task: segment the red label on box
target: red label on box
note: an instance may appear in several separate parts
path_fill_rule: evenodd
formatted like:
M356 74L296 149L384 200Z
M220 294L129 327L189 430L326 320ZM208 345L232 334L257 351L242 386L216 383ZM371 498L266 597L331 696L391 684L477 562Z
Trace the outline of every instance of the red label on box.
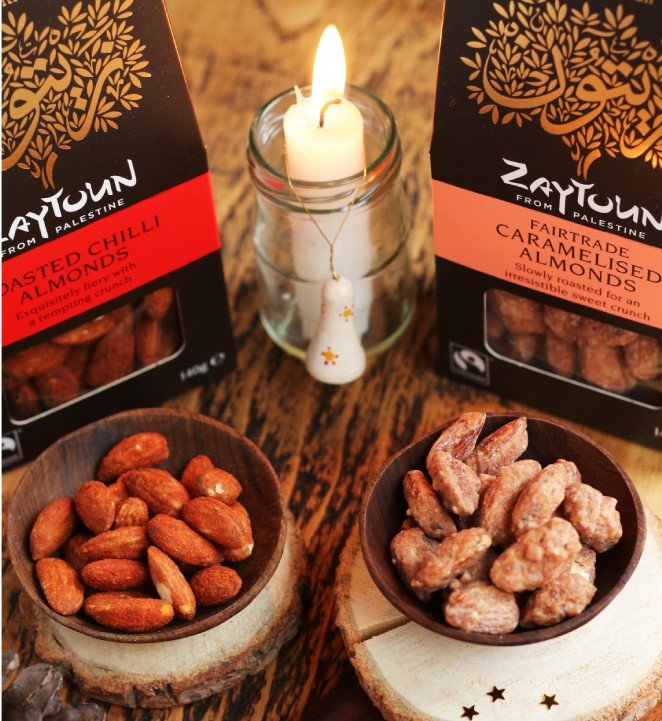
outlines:
M614 315L662 329L662 304L659 297L662 284L662 249L610 233L598 231L573 222L457 187L440 181L433 181L435 213L435 253L442 258L503 280Z
M124 294L218 250L220 241L215 219L210 177L208 172L101 219L91 224L3 262L2 294L3 298L3 347L55 325Z

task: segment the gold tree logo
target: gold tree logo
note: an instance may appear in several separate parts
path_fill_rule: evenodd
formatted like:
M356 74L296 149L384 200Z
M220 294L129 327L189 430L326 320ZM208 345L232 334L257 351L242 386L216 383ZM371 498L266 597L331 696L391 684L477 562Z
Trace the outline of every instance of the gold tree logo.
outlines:
M639 38L634 15L625 13L622 5L594 13L587 1L579 11L558 0L512 0L506 4L494 3L495 18L482 30L473 26L473 38L466 44L476 52L460 59L471 69L469 95L480 106L479 113L488 114L494 124L522 123L536 120L547 133L558 136L569 149L580 176L586 178L592 164L604 154L610 157L642 158L654 168L662 168L662 55L651 42Z
M132 0L94 0L88 4L76 3L71 9L61 6L57 26L37 28L25 13L5 12L2 27L2 63L3 79L2 102L2 170L17 167L28 172L46 188L54 187L54 166L60 154L71 148L72 143L84 140L91 131L104 133L118 128L117 119L125 112L136 108L142 97L140 91L143 79L150 77L144 57L145 46L133 36L133 27L130 23Z

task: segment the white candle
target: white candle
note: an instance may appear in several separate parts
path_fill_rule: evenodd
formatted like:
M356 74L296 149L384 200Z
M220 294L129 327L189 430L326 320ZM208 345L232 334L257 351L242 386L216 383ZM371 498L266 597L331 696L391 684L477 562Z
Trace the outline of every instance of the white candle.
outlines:
M297 102L288 109L284 119L284 129L288 171L292 181L321 182L338 181L361 173L365 166L364 132L363 119L360 110L344 96L346 64L342 41L336 27L331 25L324 30L317 51L313 72L312 95L306 98L297 90ZM312 339L320 314L322 283L329 278L329 250L319 231L306 215L292 220L292 242L295 271L298 277L310 282L296 282L296 296L301 318L303 336ZM336 272L353 279L359 279L370 271L371 247L368 215L362 208L354 208L336 242L334 251ZM360 336L367 330L372 292L370 280L355 280L356 327ZM341 214L319 215L315 218L329 240L333 239L343 219Z

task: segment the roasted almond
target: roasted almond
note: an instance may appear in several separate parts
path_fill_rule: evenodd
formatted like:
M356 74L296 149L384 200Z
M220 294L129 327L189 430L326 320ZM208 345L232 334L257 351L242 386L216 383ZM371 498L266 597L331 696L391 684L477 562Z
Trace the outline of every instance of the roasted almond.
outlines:
M45 405L50 408L60 405L76 397L80 391L80 382L72 370L65 365L61 365L35 378L35 382L40 396Z
M223 560L222 554L214 545L194 531L185 522L160 513L150 520L147 526L151 542L173 559L179 562L196 566L207 566L219 563Z
M51 555L60 548L73 533L76 523L73 499L61 498L52 501L45 506L37 517L30 534L30 546L32 558L36 560Z
M108 485L109 489L115 498L118 504L122 501L127 499L129 495L123 480L119 477L115 482Z
M200 474L206 471L214 468L214 464L208 456L204 455L197 455L190 460L182 471L181 478L181 482L192 496L195 494L195 484Z
M145 310L150 317L156 320L161 320L173 304L174 296L174 290L170 287L164 287L150 293L145 296L143 303Z
M167 459L169 455L169 450L166 438L162 434L151 432L143 432L126 437L114 446L102 460L97 473L97 479L104 482L112 480L118 477L126 471L153 466Z
M114 523L117 502L113 494L106 485L98 481L89 481L81 486L78 490L75 499L76 511L86 527L96 535L110 529Z
M174 618L174 610L171 604L161 599L142 597L122 592L103 592L91 595L86 598L84 604L84 611L98 623L117 630L140 633L156 630L168 624Z
M85 533L81 533L70 537L64 545L62 551L62 555L65 561L70 565L80 574L85 563L80 551L82 547L92 536Z
M67 348L46 342L31 347L4 359L2 365L3 372L18 380L25 380L42 374L60 365L69 353Z
M146 583L149 578L147 567L144 563L135 560L110 558L88 563L82 570L81 575L84 582L93 589L101 591L120 591L136 588Z
M62 615L71 615L77 612L83 604L84 596L83 586L74 568L62 559L49 557L38 560L36 564L36 574L43 592L49 605L53 610Z
M136 325L136 352L139 363L143 367L156 363L171 355L176 349L179 341L179 337L174 319L167 316L158 322L146 314Z
M115 326L115 322L110 315L102 315L87 323L80 325L65 332L53 338L53 343L65 346L75 346L87 344L97 340L111 330Z
M224 603L236 596L240 591L243 581L233 569L218 565L214 565L197 572L190 580L190 585L199 606L212 606Z
M64 365L72 372L77 379L78 383L82 385L84 379L85 371L91 355L92 347L88 345L73 346L68 355L64 361Z
M145 555L149 544L147 529L143 526L134 526L110 530L92 538L80 548L81 556L86 563L109 558L120 559L139 559Z
M131 526L141 526L146 524L149 519L149 511L147 505L142 499L135 497L129 497L118 504L114 524L116 528Z
M152 514L164 514L176 517L180 516L184 506L189 499L189 494L181 483L164 469L144 468L125 472L122 476L127 489L131 495L142 499L147 505Z
M214 497L226 503L230 504L236 501L243 490L241 485L234 475L226 471L216 468L212 468L201 473L194 483L194 491L191 495L195 497L200 496Z
M161 598L171 603L178 617L187 620L193 619L196 612L196 599L186 579L174 561L156 546L150 546L147 552L149 571L154 587Z
M240 546L234 547L222 547L220 552L224 555L224 560L230 562L237 562L245 560L251 556L254 548L254 542L250 517L244 506L238 502L229 505L229 510L233 515L239 526L243 535L243 542Z
M40 397L35 387L30 381L18 380L7 375L4 381L4 386L8 402L10 409L10 413L13 418L19 420L30 418L38 413L40 409Z
M186 504L183 511L183 519L194 529L210 540L225 548L240 548L248 542L244 525L239 517L231 510L229 505L215 498L199 497L193 499Z
M131 373L134 368L135 346L135 338L131 322L117 325L99 340L95 347L86 369L85 380L88 385L96 388L110 383Z

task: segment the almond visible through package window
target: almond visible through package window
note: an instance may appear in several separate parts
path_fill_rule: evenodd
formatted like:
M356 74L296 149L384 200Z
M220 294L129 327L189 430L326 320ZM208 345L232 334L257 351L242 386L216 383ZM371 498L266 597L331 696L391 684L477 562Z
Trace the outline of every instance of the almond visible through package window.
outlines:
M129 303L77 325L3 359L2 367L4 391L11 419L15 422L26 421L104 388L132 374L146 370L174 356L183 346L183 336L176 292L171 287L163 287L149 293L136 303Z
M505 291L493 289L485 294L485 345L495 356L530 366L539 370L625 397L635 402L654 408L662 407L662 349L659 341L654 338L519 296Z

